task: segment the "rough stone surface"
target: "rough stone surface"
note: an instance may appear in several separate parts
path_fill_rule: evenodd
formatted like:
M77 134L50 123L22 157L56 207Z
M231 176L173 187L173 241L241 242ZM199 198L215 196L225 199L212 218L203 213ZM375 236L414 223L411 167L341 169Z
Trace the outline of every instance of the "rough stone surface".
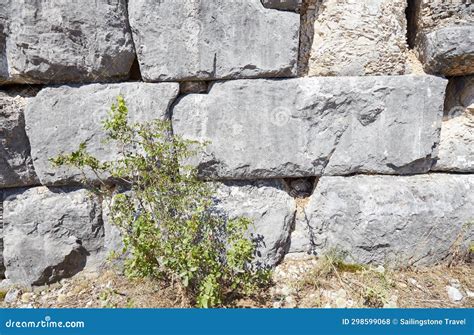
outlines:
M9 88L11 89L0 90L0 188L34 185L39 183L38 179L35 173L30 152L30 145L25 131L24 110L28 100L36 93L34 89L32 90L16 88Z
M474 73L474 40L472 36L474 35L474 22L473 7L469 1L414 0L411 4L409 14L410 22L409 38L410 42L418 53L421 60L427 73L442 74L447 76L464 75Z
M296 207L294 199L285 192L283 185L280 181L273 180L271 181L254 181L250 182L240 181L234 181L218 184L217 189L215 211L219 214L229 218L244 217L251 219L253 224L248 233L258 244L257 262L266 266L274 266L280 261L288 249L290 232L294 221L294 216ZM121 233L117 227L112 224L109 212L109 202L104 200L103 205L105 236L105 249L107 253L114 251L122 251L123 245Z
M129 15L142 76L145 81L202 80L229 78L270 77L290 77L296 75L299 38L299 14L263 8L260 0L171 1L135 0L129 2Z
M242 179L284 177L300 177L326 174L333 175L343 175L361 172L368 173L401 174L427 172L437 154L436 150L443 111L442 107L446 80L429 76L378 76L380 77L308 78L281 80L241 80L213 84L208 96L194 94L183 97L173 110L173 128L176 133L188 138L211 142L205 152L195 161L202 176L219 179Z
M160 84L142 83L124 83L120 84L95 84L80 86L63 86L43 89L28 106L25 113L27 133L31 143L31 152L38 177L43 185L61 185L80 182L83 178L81 172L68 167L54 168L49 159L63 153L69 153L78 149L80 143L85 141L89 152L100 160L105 161L113 159L117 154L118 148L111 143L104 143L105 135L102 125L103 120L107 117L111 104L115 102L118 95L122 95L125 99L128 107L131 121L140 122L155 119L164 119L168 117L168 109L178 94L179 88L178 83L164 83ZM98 178L91 172L86 170L86 177L92 181Z
M265 265L272 266L276 265L283 257L288 249L290 232L293 226L296 206L294 199L285 192L281 183L277 181L256 181L252 182L230 182L219 185L217 197L218 201L217 207L230 218L237 217L246 217L252 220L253 226L250 230L251 236L259 242L258 253L258 260Z
M297 218L295 231L292 235L290 252L314 252L320 255L332 249L348 252L348 259L357 263L368 263L398 265L430 265L446 260L453 251L466 251L469 243L474 236L474 228L469 224L474 218L474 175L465 175L434 174L415 176L377 176L325 177L321 178L317 187L304 210Z
M6 269L6 277L13 283L31 285L40 285L54 282L73 275L86 267L94 267L97 261L94 256L103 248L103 228L100 203L87 190L38 187L12 192L4 202L4 257Z
M405 14L406 0L374 0L366 1L328 0L321 3L319 13L314 24L314 35L309 63L309 76L343 76L404 74L405 68L407 46L406 39L406 19Z
M441 131L441 137L439 151L439 158L432 170L441 171L464 172L474 172L474 75L467 77L455 77L451 79L448 85L446 93L445 110Z
M470 0L452 0L448 1L444 0L410 0L411 10L414 12L410 15L413 22L410 22L415 25L418 31L428 31L454 25L468 25L473 23L474 21L472 4L469 4Z
M102 202L103 219L104 227L104 254L107 258L110 254L115 254L117 258L113 260L116 265L121 265L125 257L122 253L124 246L125 246L122 239L122 235L118 227L113 224L112 219L110 213L110 207L112 204L112 200L106 196Z
M0 14L0 58L0 80L3 78L10 82L25 83L53 83L107 81L119 79L126 79L135 56L132 38L126 15L126 0L96 0L85 5L80 1L49 0L41 1L19 0L2 0L1 6L4 13Z
M281 10L298 11L302 5L303 1L304 0L261 0L262 3L264 7L268 8Z
M423 64L424 69L427 73L440 74L451 76L474 74L474 25L462 27L449 27L440 29L422 36L417 47L420 59Z

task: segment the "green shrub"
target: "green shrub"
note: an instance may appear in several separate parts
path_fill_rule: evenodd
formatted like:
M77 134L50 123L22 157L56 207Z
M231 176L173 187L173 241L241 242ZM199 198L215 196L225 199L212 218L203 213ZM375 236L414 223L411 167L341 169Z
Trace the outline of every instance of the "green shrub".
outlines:
M125 265L125 272L131 276L150 276L169 283L178 283L189 298L199 307L219 306L225 301L226 297L251 293L269 280L269 272L252 265L256 247L252 240L245 236L251 222L245 218L228 219L226 215L215 210L214 186L199 179L195 167L180 164L201 151L204 145L172 134L169 122L157 120L145 123L128 123L128 110L123 97L118 97L117 104L112 105L109 117L104 123L108 141L120 148L119 158L113 161L102 162L89 154L85 143L81 144L77 151L50 159L57 166L72 166L80 169L85 173L87 169L94 171L98 176L106 176L122 187L122 191L113 190L105 181L101 180L102 187L94 188L108 199L113 199L109 204L111 220L122 232L125 247L123 251L129 255Z

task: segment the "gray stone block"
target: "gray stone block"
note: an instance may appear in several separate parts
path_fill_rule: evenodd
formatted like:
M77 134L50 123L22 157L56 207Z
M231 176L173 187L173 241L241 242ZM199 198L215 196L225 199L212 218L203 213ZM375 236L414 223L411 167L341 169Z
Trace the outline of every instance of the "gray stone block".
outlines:
M334 249L347 253L347 260L352 262L389 265L394 266L421 265L431 265L449 260L455 251L466 252L474 236L474 175L462 175L435 174L415 176L365 176L343 177L323 177L302 213L297 218L295 232L292 233L290 252L311 252L321 255Z
M24 83L73 83L111 81L127 78L135 56L132 38L126 15L126 0L97 0L86 3L79 1L49 0L38 1L19 0L2 0L2 9L6 15L0 15L0 28L4 27L0 31L0 65L0 78L9 82ZM2 45L4 46L2 58Z
M379 76L375 77L328 77L279 80L243 80L215 83L207 96L194 94L183 97L174 108L172 118L174 132L187 138L210 142L204 153L189 163L197 165L202 176L217 179L242 179L299 177L323 175L344 175L356 173L407 174L427 172L430 168L437 154L446 80L429 76Z
M96 257L103 247L103 225L101 217L101 203L86 190L38 187L25 190L18 190L9 194L4 201L4 259L6 270L6 278L15 284L34 285L48 284L73 275L87 267L94 268L98 263Z
M150 0L135 0L129 2L129 15L142 76L145 81L204 80L258 77L287 77L296 76L299 37L299 14L265 9L259 0L211 0L184 1L164 0L160 1Z
M459 172L474 172L474 76L468 76L464 77L457 77L451 78L446 92L445 111L441 131L441 136L439 148L439 158L433 168L436 171Z
M88 151L100 160L105 161L116 158L119 148L112 143L104 143L106 136L103 126L104 119L106 119L112 103L115 103L118 95L122 95L125 99L129 109L129 117L132 122L142 122L157 119L167 119L169 108L179 92L179 85L175 83L152 84L148 83L124 83L120 84L95 84L80 86L62 86L43 89L28 106L25 113L27 133L31 143L31 152L38 177L43 185L64 185L81 182L84 176L79 170L68 167L55 168L49 160L62 153L66 154L78 149L80 143L86 142ZM91 171L86 171L86 178L92 181L97 181L97 176Z
M30 151L30 144L25 129L24 110L28 101L37 92L26 89L14 88L9 88L0 91L0 188L19 187L40 184L34 169Z
M232 181L216 184L215 204L212 209L216 215L220 215L223 219L242 217L250 219L252 223L247 235L257 244L256 264L264 266L274 266L282 259L289 247L289 238L294 222L296 206L295 201L284 189L282 182L274 180L266 181ZM114 251L120 252L124 247L120 230L114 225L110 217L109 200L105 200L103 205L105 236L105 249L107 253ZM119 257L119 261L124 259Z
M420 60L423 64L424 69L427 73L440 74L447 76L456 76L474 74L474 24L470 26L446 27L420 36L417 48Z
M266 266L274 266L279 263L289 248L289 240L290 232L293 227L296 207L295 200L283 189L283 185L277 181L254 181L252 182L230 182L219 185L217 196L217 209L229 218L242 217L246 217L252 221L252 225L249 231L250 236L257 244L257 255L256 262Z

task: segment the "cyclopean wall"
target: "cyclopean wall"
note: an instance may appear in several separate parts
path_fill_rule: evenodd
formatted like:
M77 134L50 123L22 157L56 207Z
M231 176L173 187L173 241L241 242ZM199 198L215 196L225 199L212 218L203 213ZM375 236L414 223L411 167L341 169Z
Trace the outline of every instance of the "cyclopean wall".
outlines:
M474 213L474 58L472 6L469 1L387 0L354 1L348 0L160 0L96 0L85 6L78 1L50 0L0 0L0 184L1 188L0 277L12 283L35 285L50 283L85 270L96 270L104 265L108 252L121 247L120 235L110 222L105 202L82 189L78 170L52 167L48 158L74 150L85 140L90 151L101 160L113 159L118 149L104 144L101 123L118 94L125 96L132 120L143 121L157 118L171 120L174 132L188 138L211 142L206 151L193 160L202 177L219 183L217 206L232 216L246 215L255 222L251 232L264 241L259 258L268 265L277 265L287 253L310 253L321 255L334 248L345 252L350 262L397 265L431 265L449 260L453 254L465 252L472 245Z

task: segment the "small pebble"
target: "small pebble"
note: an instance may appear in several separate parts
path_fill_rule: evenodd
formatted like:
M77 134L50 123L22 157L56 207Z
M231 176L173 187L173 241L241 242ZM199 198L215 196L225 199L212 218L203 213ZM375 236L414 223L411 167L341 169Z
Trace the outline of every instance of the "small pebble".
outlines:
M63 303L66 302L67 298L68 297L64 294L59 294L57 298L57 302L59 303Z
M383 274L384 272L385 274L385 268L381 265L380 265L374 269L375 272Z
M16 289L10 289L5 296L4 301L9 304L14 302L18 300L18 297L20 294L21 293L20 290Z
M22 294L21 298L21 302L26 303L27 303L33 298L33 294L31 292L27 292L23 294Z
M449 298L452 302L458 303L459 302L463 299L463 295L460 291L460 290L455 287L451 286L446 286L447 293Z

